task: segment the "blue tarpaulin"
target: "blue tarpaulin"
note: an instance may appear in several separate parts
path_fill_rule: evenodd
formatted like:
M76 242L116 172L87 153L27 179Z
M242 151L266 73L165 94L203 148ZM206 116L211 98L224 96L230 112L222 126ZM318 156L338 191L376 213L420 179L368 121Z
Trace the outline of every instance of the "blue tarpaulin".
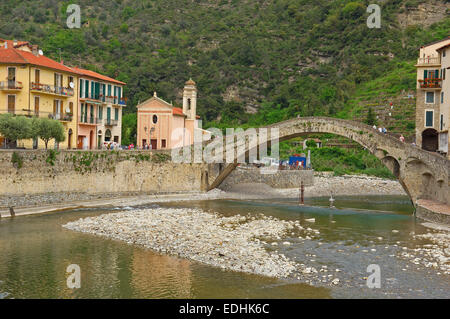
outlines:
M302 162L302 166L305 167L306 165L306 157L294 156L290 156L289 159L289 165L300 165L299 162Z

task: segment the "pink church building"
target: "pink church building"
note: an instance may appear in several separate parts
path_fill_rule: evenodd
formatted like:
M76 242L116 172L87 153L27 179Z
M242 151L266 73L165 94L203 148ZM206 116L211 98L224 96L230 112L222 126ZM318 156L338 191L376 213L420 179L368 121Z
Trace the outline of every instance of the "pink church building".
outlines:
M196 110L197 94L196 83L191 79L185 83L183 94L183 108L178 108L158 97L155 91L153 97L137 105L137 146L144 149L145 145L151 145L151 149L168 149L180 147L194 143L194 130L198 128L198 122L199 116L196 115Z

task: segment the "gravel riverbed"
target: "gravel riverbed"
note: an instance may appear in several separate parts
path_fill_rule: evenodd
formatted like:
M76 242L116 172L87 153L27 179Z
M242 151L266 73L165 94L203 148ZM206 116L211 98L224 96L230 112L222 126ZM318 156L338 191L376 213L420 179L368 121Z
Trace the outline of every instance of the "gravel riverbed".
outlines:
M280 278L285 278L299 271L303 271L302 266L282 255L267 248L269 242L282 241L286 233L300 235L313 236L316 231L308 227L302 227L299 221L287 221L262 215L252 216L245 216L237 215L230 217L225 217L215 213L211 213L196 209L164 208L154 208L128 211L85 218L66 224L62 227L72 230L106 237L145 247L161 253L182 257L223 269ZM282 245L289 245L289 242L283 242Z

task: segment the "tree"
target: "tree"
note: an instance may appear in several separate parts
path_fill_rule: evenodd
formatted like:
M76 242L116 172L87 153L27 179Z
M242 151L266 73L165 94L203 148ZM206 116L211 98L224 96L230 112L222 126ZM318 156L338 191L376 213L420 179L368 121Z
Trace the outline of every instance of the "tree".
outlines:
M0 133L8 140L8 144L14 147L17 140L22 139L26 139L33 138L33 131L31 125L31 120L24 116L15 116L11 114L4 114L0 116ZM14 143L14 145L10 144Z
M377 124L376 116L371 107L369 107L367 115L366 122L368 125L372 126Z
M59 121L45 118L40 118L36 119L35 126L36 124L35 130L37 136L44 141L46 150L48 147L48 142L53 139L58 143L65 141L64 127Z

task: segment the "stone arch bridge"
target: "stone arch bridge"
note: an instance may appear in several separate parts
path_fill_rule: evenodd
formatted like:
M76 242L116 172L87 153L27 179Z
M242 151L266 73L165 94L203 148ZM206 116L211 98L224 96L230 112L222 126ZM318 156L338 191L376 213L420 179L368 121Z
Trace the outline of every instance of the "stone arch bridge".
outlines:
M369 150L373 154L395 175L415 205L417 199L427 199L441 202L450 205L450 161L438 154L426 151L412 145L404 143L393 137L379 132L371 127L362 123L348 120L323 117L304 117L273 124L266 128L279 128L279 141L285 141L308 133L330 133L346 137L358 143ZM237 163L223 164L217 174L204 178L204 189L209 190L218 187L233 170L237 167ZM247 145L246 154L250 151Z

